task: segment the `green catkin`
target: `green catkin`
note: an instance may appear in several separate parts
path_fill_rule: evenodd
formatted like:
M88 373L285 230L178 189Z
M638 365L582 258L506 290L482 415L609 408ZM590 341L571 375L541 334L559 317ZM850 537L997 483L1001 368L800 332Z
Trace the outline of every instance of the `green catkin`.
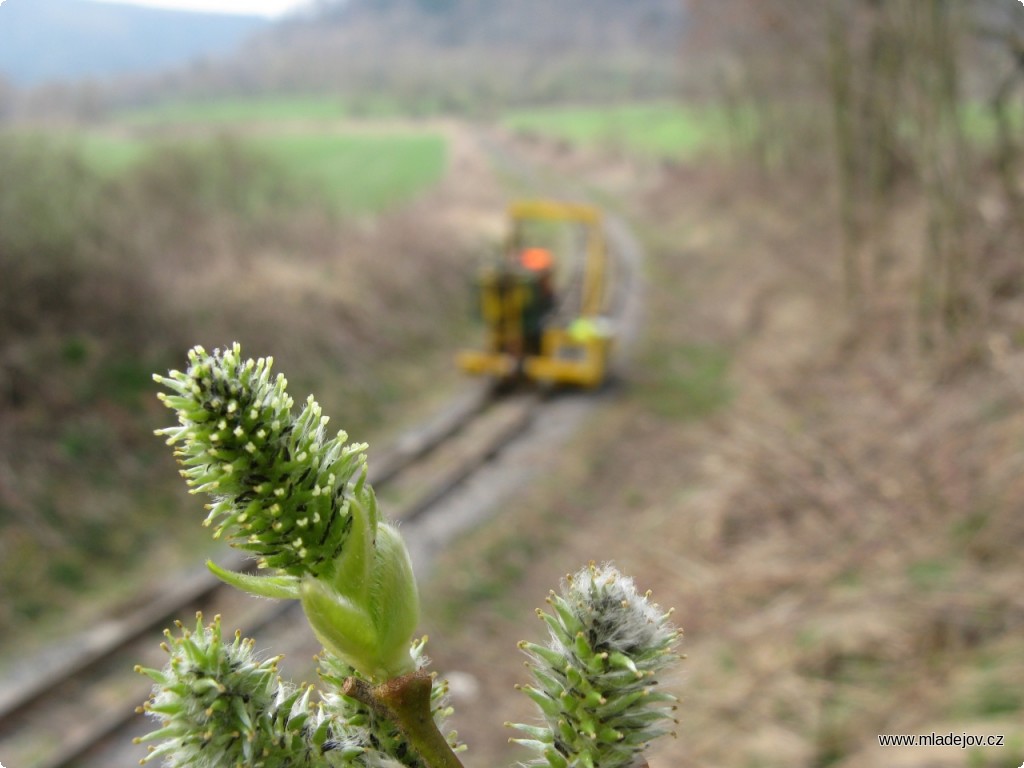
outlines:
M346 444L347 435L343 431L328 440L325 430L327 419L311 396L296 417L283 375L272 376L272 358L243 360L238 343L229 348L208 353L200 346L189 351L189 369L153 377L172 392L158 395L164 404L177 412L179 425L157 431L174 447L191 491L213 497L205 524L214 526L214 537L226 536L234 546L253 552L262 566L293 576L329 577L336 558L345 545L349 529L349 507L353 499L369 506L369 487L359 482L365 472L365 444Z
M280 680L276 666L280 657L261 660L254 655L254 641L235 634L229 643L223 637L220 616L205 627L199 614L194 631L178 624L178 635L167 631L164 646L170 658L163 670L136 668L155 682L152 695L141 709L159 722L159 727L136 742L158 742L141 762L145 763L161 758L166 768L392 768L396 766L428 768L413 752L396 726L358 701L338 693L346 678L360 674L341 660L326 652L320 656L320 677L325 686L320 702L311 702L312 686L292 686ZM447 684L435 680L431 693L431 712L440 730L452 712L447 702ZM419 670L429 663L422 651L425 641L416 642L411 652ZM460 749L454 731L448 737L453 748Z
M328 725L323 713L310 702L310 688L289 686L280 680L277 669L278 658L259 660L254 653L254 642L237 633L229 640L224 639L219 616L205 627L199 614L194 631L179 624L179 635L167 631L164 647L171 658L163 670L136 668L155 682L152 695L141 709L158 721L160 727L136 741L159 741L141 762L145 763L161 758L166 768L226 768L238 766L269 768L361 765L352 760L358 753L327 755L323 745L334 738L334 729Z
M235 546L253 553L263 574L232 573L210 563L211 570L224 581L258 596L300 600L311 626L325 647L374 680L395 677L415 669L408 652L419 616L418 594L406 548L395 528L379 518L374 492L366 480L366 444L346 444L345 432L326 438L327 419L311 396L296 415L283 375L273 375L271 358L243 359L239 345L209 353L199 345L188 352L189 368L153 378L171 391L159 394L163 403L177 413L178 425L156 431L172 445L191 491L212 497L206 522Z
M678 659L675 649L681 633L671 623L668 615L635 590L632 580L610 565L591 565L566 579L560 595L552 593L548 601L551 612L538 612L550 630L548 647L523 642L519 646L529 658L535 684L521 688L539 707L545 726L510 725L528 737L512 740L533 750L538 756L528 765L555 768L630 768L654 739L672 732L675 696L655 691L658 676Z

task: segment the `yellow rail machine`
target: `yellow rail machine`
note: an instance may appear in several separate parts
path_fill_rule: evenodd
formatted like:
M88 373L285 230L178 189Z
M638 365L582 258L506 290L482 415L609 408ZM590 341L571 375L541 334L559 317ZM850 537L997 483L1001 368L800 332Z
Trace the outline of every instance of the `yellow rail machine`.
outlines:
M605 379L612 340L612 327L607 315L609 260L602 214L595 206L547 200L526 200L512 203L508 208L509 234L499 256L483 266L477 277L476 289L478 312L486 329L483 349L460 352L457 364L468 373L491 376L502 383L522 379L543 383L598 387Z

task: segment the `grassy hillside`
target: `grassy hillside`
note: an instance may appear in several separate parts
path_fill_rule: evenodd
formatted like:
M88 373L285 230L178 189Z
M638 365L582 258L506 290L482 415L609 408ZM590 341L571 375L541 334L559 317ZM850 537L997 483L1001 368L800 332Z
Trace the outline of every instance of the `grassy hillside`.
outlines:
M325 410L359 438L384 424L422 394L421 375L436 381L441 389L458 379L447 360L464 318L462 267L467 240L430 214L437 199L454 193L439 184L447 168L447 141L437 134L403 133L380 137L329 135L260 137L252 142L223 138L168 142L95 135L80 141L53 135L0 134L0 175L20 182L0 187L0 436L0 622L10 652L48 622L91 604L97 589L150 562L172 562L207 538L192 525L180 531L176 521L193 500L185 498L166 450L150 433L168 418L154 398L150 373L182 365L187 348L199 342L211 348L239 340L250 355L274 355L289 372L298 397L316 390ZM161 573L156 568L130 581L134 588ZM434 202L418 207L413 198L434 195Z

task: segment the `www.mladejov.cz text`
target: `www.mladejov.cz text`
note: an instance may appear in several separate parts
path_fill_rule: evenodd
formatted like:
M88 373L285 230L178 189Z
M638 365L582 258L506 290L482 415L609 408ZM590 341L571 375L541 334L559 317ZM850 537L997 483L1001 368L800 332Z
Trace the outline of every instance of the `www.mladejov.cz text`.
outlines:
M993 734L945 733L939 733L933 732L929 734L880 734L877 736L880 747L903 746L947 746L965 749L969 747L999 747L1004 746L1005 736L1001 734Z

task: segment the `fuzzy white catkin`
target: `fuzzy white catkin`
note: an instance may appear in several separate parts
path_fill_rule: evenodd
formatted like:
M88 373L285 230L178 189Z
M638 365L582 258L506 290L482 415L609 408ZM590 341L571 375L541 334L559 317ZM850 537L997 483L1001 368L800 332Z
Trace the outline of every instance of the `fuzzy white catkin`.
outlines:
M520 646L528 656L536 684L521 688L539 706L544 726L510 724L527 737L513 740L539 753L530 766L553 768L632 768L643 763L642 754L653 740L672 731L676 697L657 688L658 676L679 659L674 650L680 634L663 611L611 564L592 564L565 579L560 594L552 593L548 600L551 611L538 613L548 626L551 638L546 646L523 642Z

